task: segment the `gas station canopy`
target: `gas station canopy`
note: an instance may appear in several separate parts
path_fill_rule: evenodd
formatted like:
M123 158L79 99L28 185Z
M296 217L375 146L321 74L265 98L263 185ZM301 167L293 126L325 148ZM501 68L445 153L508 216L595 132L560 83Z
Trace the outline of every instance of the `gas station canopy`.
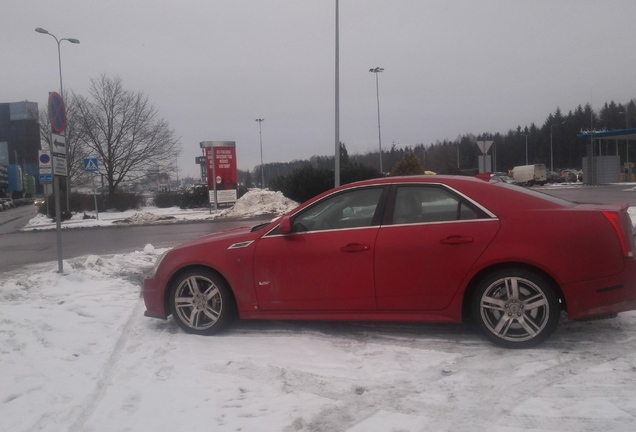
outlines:
M606 131L601 131L587 132L576 135L581 139L588 140L592 139L606 139L629 140L636 140L636 128L627 129Z

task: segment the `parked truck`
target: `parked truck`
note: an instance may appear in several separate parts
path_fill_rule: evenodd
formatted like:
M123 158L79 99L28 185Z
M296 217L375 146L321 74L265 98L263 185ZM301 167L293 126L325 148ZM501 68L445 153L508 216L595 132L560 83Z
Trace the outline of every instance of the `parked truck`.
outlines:
M547 183L547 170L545 164L535 164L531 165L515 166L512 171L512 178L511 182L515 184L532 186L536 184L543 185Z

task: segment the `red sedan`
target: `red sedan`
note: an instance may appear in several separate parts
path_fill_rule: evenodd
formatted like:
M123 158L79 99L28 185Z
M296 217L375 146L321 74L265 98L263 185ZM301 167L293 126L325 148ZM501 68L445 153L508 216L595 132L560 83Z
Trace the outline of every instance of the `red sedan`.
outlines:
M421 176L377 179L346 185L321 194L269 224L230 230L197 238L171 250L158 260L154 273L144 281L145 316L166 319L170 314L187 333L212 334L224 329L235 319L399 321L458 323L472 316L488 339L503 347L524 348L540 344L555 330L562 310L573 320L613 317L620 312L636 309L636 265L632 225L626 205L576 204L506 183L466 177Z

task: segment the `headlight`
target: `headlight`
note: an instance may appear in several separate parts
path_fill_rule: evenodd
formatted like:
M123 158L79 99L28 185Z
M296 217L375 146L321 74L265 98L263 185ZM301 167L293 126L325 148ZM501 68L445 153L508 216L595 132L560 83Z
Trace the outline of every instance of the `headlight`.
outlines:
M165 257L169 251L165 251L167 252L162 253L157 259L152 270L151 276L154 276L156 273L162 261Z

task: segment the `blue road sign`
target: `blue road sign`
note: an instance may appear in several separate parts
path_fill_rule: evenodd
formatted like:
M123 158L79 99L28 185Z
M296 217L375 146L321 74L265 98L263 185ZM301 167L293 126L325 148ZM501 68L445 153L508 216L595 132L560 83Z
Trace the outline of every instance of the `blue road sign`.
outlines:
M98 159L96 158L85 158L84 161L84 168L85 172L94 172L98 171Z
M53 175L51 174L39 174L39 181L41 184L48 183L52 183L53 177Z

